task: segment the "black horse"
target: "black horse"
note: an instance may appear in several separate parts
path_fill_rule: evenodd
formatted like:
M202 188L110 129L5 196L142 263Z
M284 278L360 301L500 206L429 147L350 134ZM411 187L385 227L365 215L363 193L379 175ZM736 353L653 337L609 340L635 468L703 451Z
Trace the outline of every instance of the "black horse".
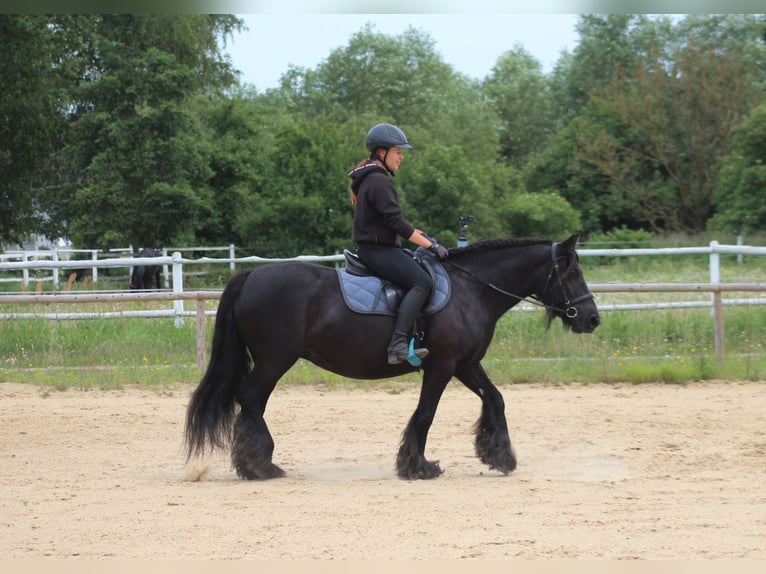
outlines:
M327 370L350 378L377 379L394 377L417 369L409 364L388 365L385 350L393 327L394 317L352 312L341 295L337 270L304 262L282 262L239 273L231 278L220 297L209 364L187 407L185 431L187 458L204 455L209 448L231 448L232 467L244 479L266 479L284 476L283 470L272 462L274 443L264 418L267 402L279 379L301 357ZM396 473L403 479L431 479L443 473L438 463L424 458L427 435L444 389L453 375L482 400L482 411L476 425L475 450L480 461L507 475L517 466L505 419L503 398L480 364L490 343L498 319L523 299L545 307L549 324L556 316L575 333L592 332L600 323L597 307L584 279L576 250L576 234L562 243L532 239L503 239L480 241L463 248L453 248L443 266L450 280L450 299L440 310L422 318L424 345L431 353L422 360L423 377L418 405L403 434L396 460Z
M161 269L159 265L140 265L134 267L131 277L130 289L135 289L142 290L152 288L152 283L154 283L156 289L160 289L160 273ZM156 250L152 248L142 248L135 257L159 257L161 254Z

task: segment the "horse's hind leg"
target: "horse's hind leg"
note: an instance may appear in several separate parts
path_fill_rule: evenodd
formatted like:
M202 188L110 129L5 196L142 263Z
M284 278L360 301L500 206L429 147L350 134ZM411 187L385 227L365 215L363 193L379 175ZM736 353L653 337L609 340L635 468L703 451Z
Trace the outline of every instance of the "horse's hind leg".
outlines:
M490 380L481 366L478 364L456 373L457 378L482 399L482 410L481 415L475 426L476 437L475 442L476 453L480 460L492 469L496 469L503 473L507 474L516 468L517 461L511 445L505 415L504 401L500 392Z
M256 364L251 372L236 389L236 398L241 408L234 425L234 437L231 454L233 467L241 478L251 480L277 478L285 476L285 472L272 461L274 442L264 418L267 402L279 379L294 363L297 359L282 361L280 367L275 367L274 357L268 357L268 364Z

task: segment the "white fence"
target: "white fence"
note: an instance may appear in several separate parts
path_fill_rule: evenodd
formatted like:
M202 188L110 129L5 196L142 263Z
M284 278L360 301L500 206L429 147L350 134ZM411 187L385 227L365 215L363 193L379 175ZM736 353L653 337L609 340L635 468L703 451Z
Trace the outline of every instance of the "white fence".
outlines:
M98 268L129 267L140 265L160 265L172 271L169 278L166 270L166 287L172 284L172 291L142 292L93 292L41 294L0 294L0 305L36 303L85 303L111 301L173 301L172 309L85 313L0 313L0 319L46 318L51 319L79 319L121 317L174 317L177 326L183 325L184 317L197 316L198 345L197 353L201 368L204 363L205 345L205 319L216 312L205 309L205 300L218 300L222 291L183 291L183 266L207 264L228 264L233 271L236 264L258 264L285 261L333 262L337 265L344 260L342 255L320 256L301 256L290 258L233 257L234 249L231 245L230 258L213 258L183 259L178 249L170 256L165 255L151 258L123 257L100 259L94 256L91 263L96 277ZM738 245L720 245L713 240L708 247L645 249L578 249L580 257L597 256L619 257L626 256L655 255L708 254L710 262L710 282L695 284L683 283L661 284L589 284L593 293L684 292L708 292L713 295L709 301L648 303L599 305L600 311L703 307L711 307L715 328L715 347L718 360L723 360L724 353L723 332L723 309L725 305L766 305L766 299L758 298L724 300L722 294L729 292L766 292L766 283L720 283L720 254L751 255L766 255L766 247L754 247ZM0 260L0 271L21 270L52 269L55 277L59 270L83 269L84 260L63 260L56 257L33 259L29 257L14 261ZM196 311L186 311L183 304L187 299L196 301ZM530 311L532 307L519 305L515 311ZM188 248L194 251L226 248Z
M57 263L61 261L71 261L72 254L79 253L86 253L90 255L89 259L79 259L73 269L81 270L90 269L92 283L97 283L99 279L98 275L99 261L104 259L100 251L95 249L81 249L57 248L50 250L18 251L7 251L0 254L0 263L8 262L21 264L10 268L21 271L21 277L0 277L0 283L16 282L21 281L27 285L31 282L52 282L55 289L59 288L60 281L59 272L62 268ZM234 271L235 246L231 244L227 246L217 247L165 248L161 250L162 257L167 257L168 253L183 252L227 251L229 255L230 269ZM120 257L124 260L123 265L116 267L126 267L128 272L126 276L131 277L133 264L132 255L135 250L131 247L110 249L109 253L128 253ZM32 261L49 261L51 265L37 268L51 269L51 275L30 277L29 271L30 267L25 264ZM162 273L166 290L170 285L170 277L168 265L162 264ZM0 270L5 268L0 264Z

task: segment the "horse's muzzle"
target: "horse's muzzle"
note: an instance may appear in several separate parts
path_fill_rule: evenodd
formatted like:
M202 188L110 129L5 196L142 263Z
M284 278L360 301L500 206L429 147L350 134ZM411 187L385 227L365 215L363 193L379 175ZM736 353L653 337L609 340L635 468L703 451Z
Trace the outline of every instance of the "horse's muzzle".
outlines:
M568 327L575 333L591 333L601 324L600 316L597 310L590 311L579 314L575 317L567 320Z

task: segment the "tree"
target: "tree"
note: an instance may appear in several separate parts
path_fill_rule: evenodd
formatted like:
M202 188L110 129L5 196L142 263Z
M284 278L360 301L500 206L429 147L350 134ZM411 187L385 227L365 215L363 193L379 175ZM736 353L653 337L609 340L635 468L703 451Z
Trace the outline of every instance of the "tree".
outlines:
M580 36L578 44L571 53L565 53L560 57L548 79L550 83L552 104L557 128L562 128L578 115L593 95L600 95L618 73L631 78L636 63L650 54L660 54L663 59L667 52L669 42L672 38L672 21L666 16L651 16L636 14L587 14L579 16L576 29Z
M500 130L500 152L504 159L514 166L519 167L526 163L531 155L545 148L553 131L553 119L549 85L542 71L541 64L520 46L516 45L513 50L507 52L500 57L483 83L482 88L501 123Z
M570 55L566 55L559 59L553 71L551 78L556 115L565 123L572 120L586 104L592 93L598 93L601 87L608 84L617 69L629 69L635 58L635 54L630 45L628 31L636 16L629 14L588 14L579 16L576 28L579 35L579 43Z
M348 46L337 49L313 70L291 69L282 79L282 87L276 91L291 118L278 131L273 154L274 179L251 196L249 209L242 219L242 234L257 246L258 254L295 254L307 250L332 253L350 245L350 231L353 212L348 199L347 171L368 153L364 147L365 133L377 122L391 122L404 129L415 149L409 153L395 181L409 219L447 242L456 240L459 214L475 211L481 231L499 229L495 198L509 187L498 173L506 173L497 163L496 116L486 103L478 84L453 71L434 50L431 38L412 28L399 37L375 33L369 25L352 37Z
M708 225L711 230L738 233L762 232L766 227L766 105L760 105L736 129L733 136L733 151L722 160L721 175L715 190L714 198L716 213Z
M242 210L236 221L236 227L245 244L257 255L267 257L289 257L304 253L332 254L351 246L350 239L353 211L348 192L349 180L346 174L360 158L359 153L369 120L362 118L344 122L332 116L324 116L308 118L285 115L274 129L268 161L270 165L269 176L245 194Z
M506 233L509 225L500 219L500 214L510 192L508 168L499 163L486 161L479 165L467 157L460 146L447 146L434 142L421 150L417 148L409 153L397 178L401 201L411 223L436 237L445 245L454 245L457 241L460 215L471 215L475 217L475 224L472 228L472 239L496 237Z
M523 237L563 237L580 232L582 228L579 213L564 199L555 192L548 191L533 193L523 192L512 195L508 205L505 209L505 217L510 227L512 235Z
M719 159L730 150L732 130L762 95L757 71L763 64L763 44L753 18L744 14L706 17L688 17L672 27L666 18L638 20L625 30L636 56L632 63L627 59L613 69L607 82L599 82L573 120L552 139L552 145L524 166L524 182L528 190L555 189L581 213L584 231L599 231L623 226L661 231L700 231L713 212L712 195L718 173ZM719 39L719 27L729 32Z
M221 61L217 46L219 37L228 34L240 24L236 18L227 16L123 14L100 16L86 55L90 67L77 96L77 104L72 116L72 136L67 150L73 169L63 202L68 219L70 235L78 245L108 247L129 244L144 246L172 243L176 237L193 236L202 219L212 211L213 199L207 182L212 176L208 160L210 152L204 129L190 103L192 96L203 91L213 92L232 84L235 78L229 64Z
M424 32L410 28L400 35L391 36L376 32L370 24L352 36L347 46L333 50L328 57L312 71L294 67L283 76L281 91L288 99L296 113L317 116L331 113L342 120L356 115L369 114L390 118L397 125L411 125L427 122L437 116L447 104L440 101L456 75L451 66L443 62L434 45L434 41Z
M253 239L242 235L241 222L249 217L248 211L253 208L250 198L265 187L274 175L272 156L277 129L285 119L281 101L271 95L258 95L247 91L233 90L225 95L201 95L194 99L194 107L206 131L206 138L215 144L209 147L208 164L212 174L207 183L212 195L211 207L200 219L194 234L196 240L209 245L232 243L239 245L249 245Z
M713 212L712 195L718 173L719 159L730 150L732 130L753 105L753 97L744 81L747 76L739 52L724 52L712 46L691 43L676 55L673 65L668 66L658 57L638 63L633 77L618 76L602 97L594 96L592 103L609 117L609 124L592 124L581 133L578 160L585 171L590 170L609 181L610 199L637 215L639 221L657 231L702 231Z
M0 14L0 51L6 56L0 59L0 166L0 200L3 206L3 215L0 219L0 242L20 242L30 233L39 233L57 237L62 231L55 206L47 202L45 190L58 176L54 155L60 147L66 130L65 114L69 106L69 93L79 75L75 55L81 47L81 31L88 31L90 17L62 15L56 16Z

